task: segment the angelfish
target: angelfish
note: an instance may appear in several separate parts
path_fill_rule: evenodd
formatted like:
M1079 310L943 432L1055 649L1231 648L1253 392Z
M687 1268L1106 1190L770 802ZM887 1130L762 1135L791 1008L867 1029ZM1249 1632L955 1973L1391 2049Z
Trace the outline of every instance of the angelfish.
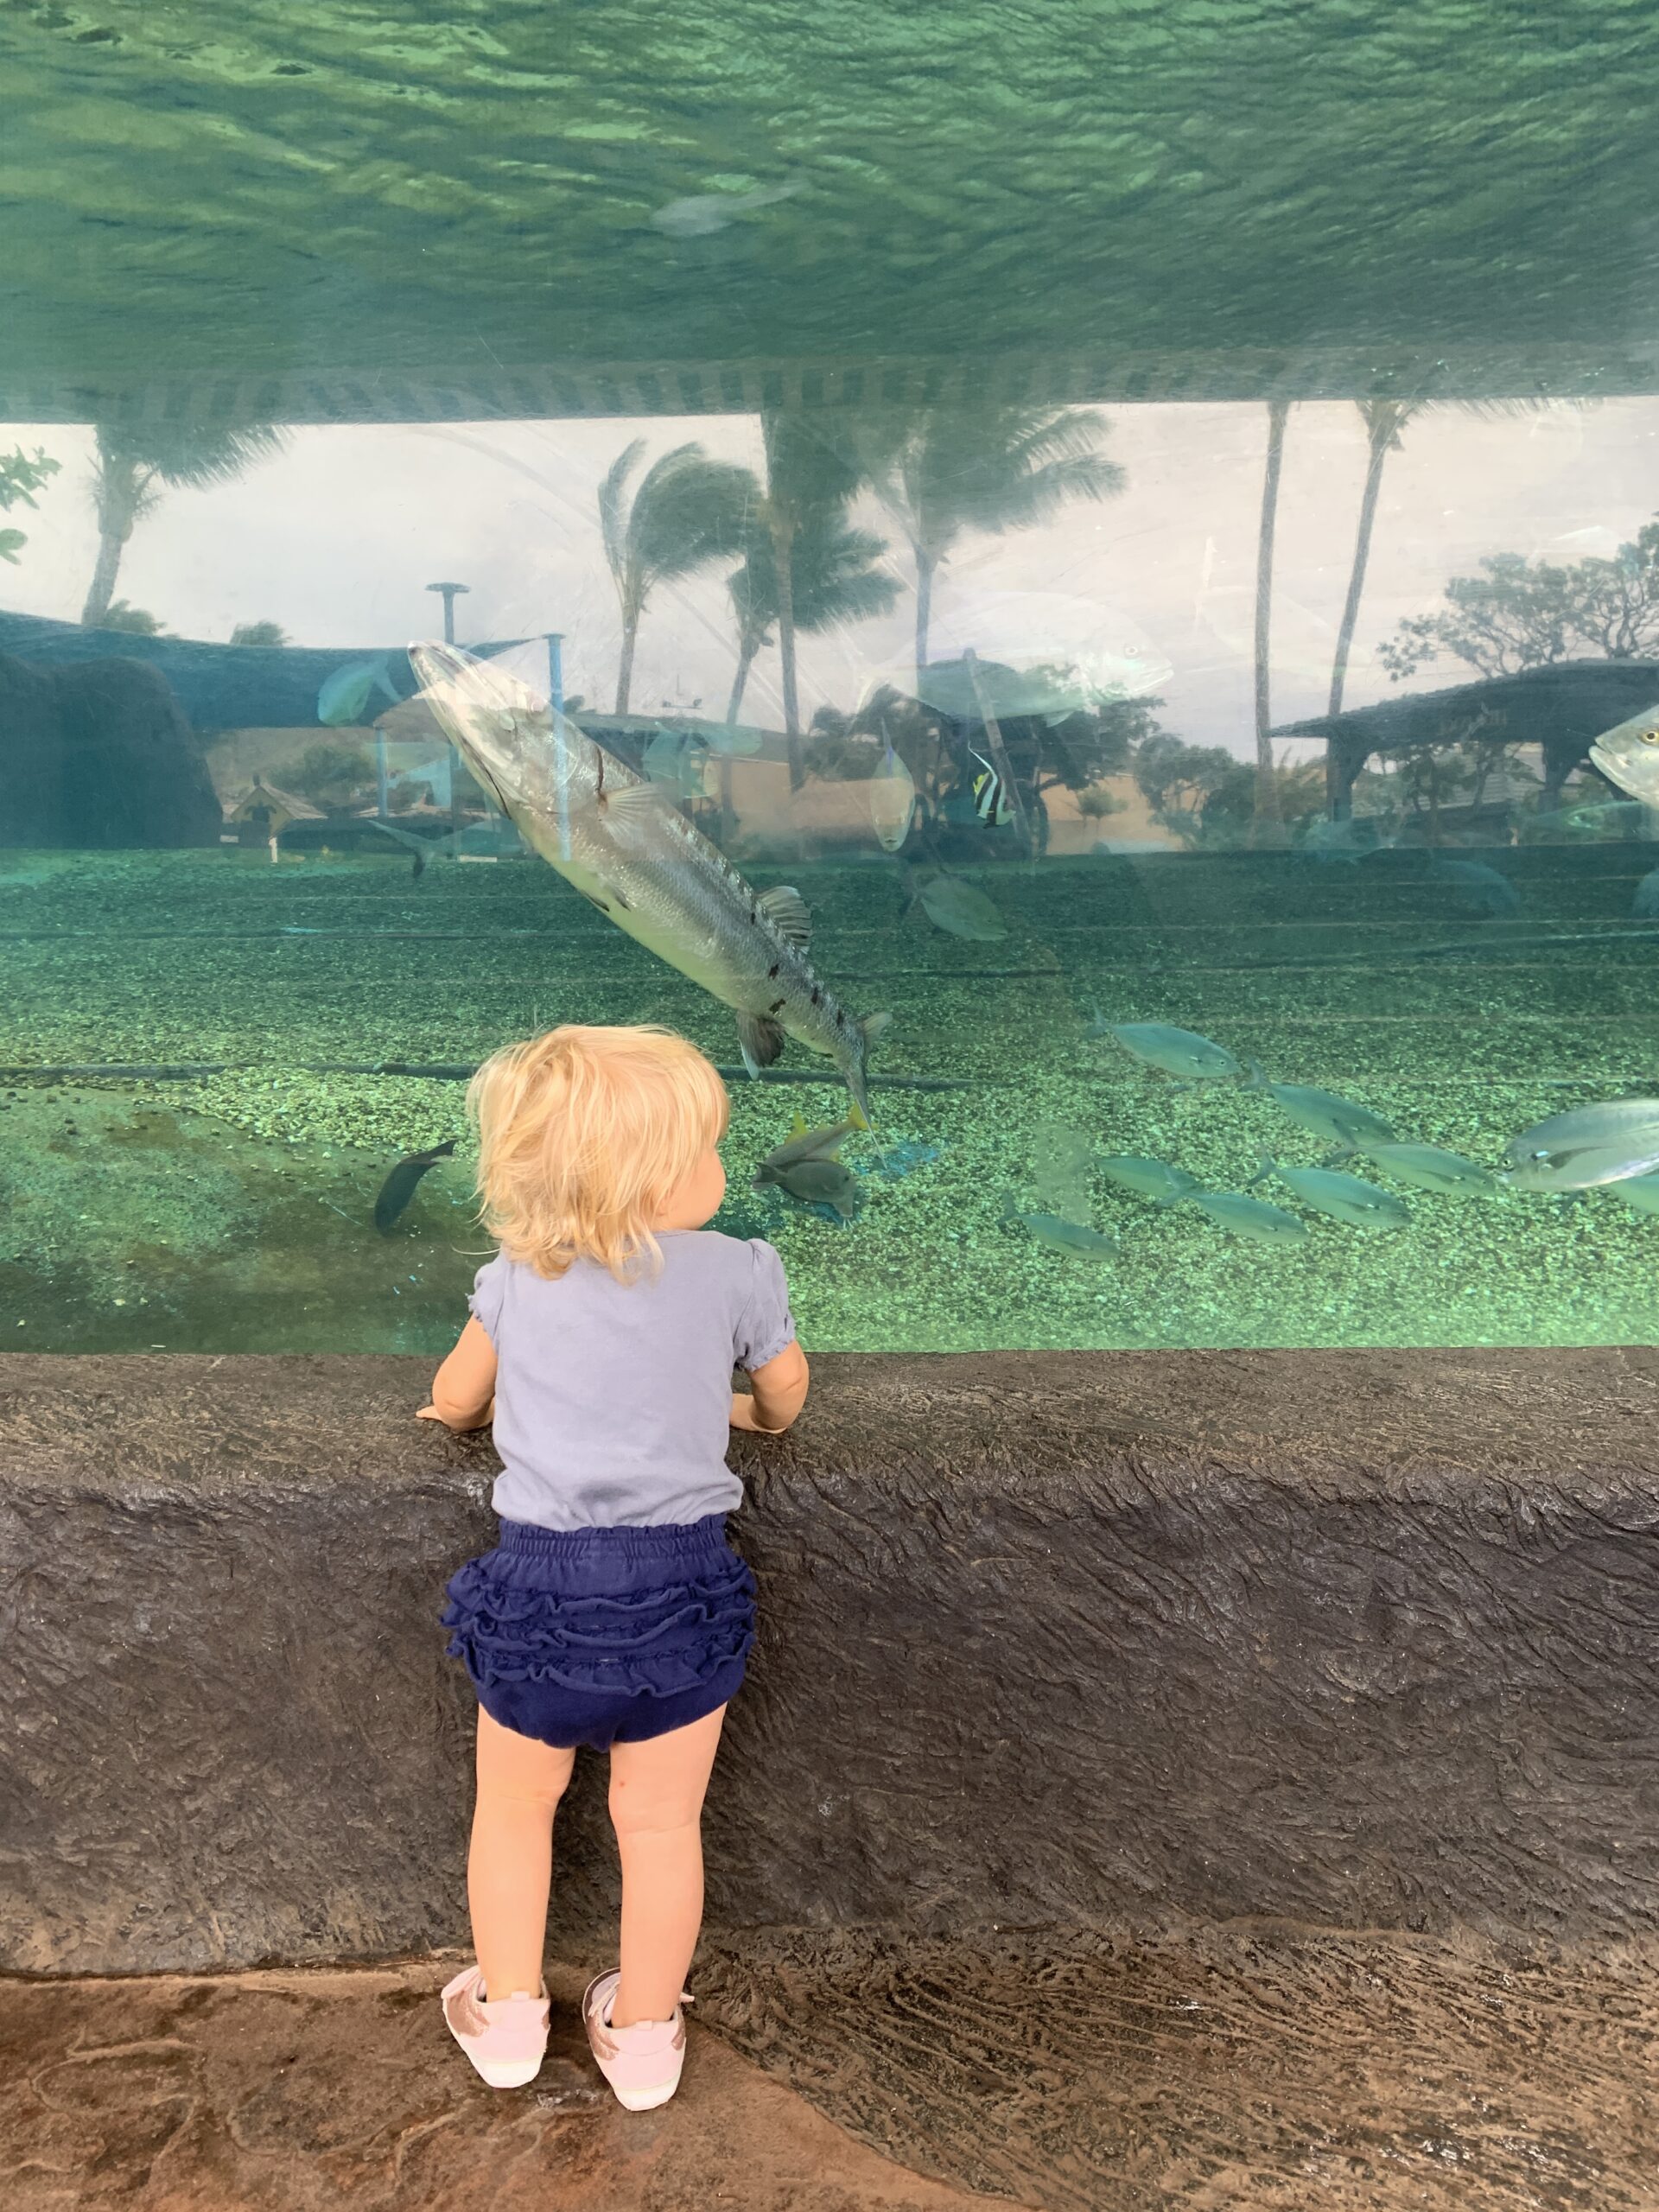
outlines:
M869 1050L890 1022L886 1012L854 1019L821 982L807 957L810 921L798 892L785 885L759 893L662 794L500 667L448 645L411 645L409 654L429 703L476 777L540 855L626 933L734 1010L743 1059L752 1076L779 1059L787 1035L836 1065L861 1112L868 1117L867 1066Z
M909 834L916 806L916 787L909 771L889 742L870 782L869 807L879 843L890 854L900 850Z

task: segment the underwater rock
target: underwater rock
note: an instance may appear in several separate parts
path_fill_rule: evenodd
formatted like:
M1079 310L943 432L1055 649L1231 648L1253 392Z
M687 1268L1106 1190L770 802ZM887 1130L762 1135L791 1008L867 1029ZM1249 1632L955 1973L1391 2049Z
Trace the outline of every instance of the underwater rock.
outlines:
M145 662L116 656L51 666L0 654L0 844L79 849L150 849L216 845L223 817L198 741L163 674Z

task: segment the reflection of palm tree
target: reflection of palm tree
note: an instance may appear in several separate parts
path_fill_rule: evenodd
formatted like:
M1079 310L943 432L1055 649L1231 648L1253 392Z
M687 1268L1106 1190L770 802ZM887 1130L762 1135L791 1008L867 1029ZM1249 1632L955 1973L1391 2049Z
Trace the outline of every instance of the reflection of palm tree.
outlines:
M1357 403L1367 431L1368 463L1349 584L1338 637L1332 668L1328 712L1333 715L1341 712L1347 664L1361 603L1384 464L1388 453L1399 448L1403 427L1427 403L1421 400L1367 399Z
M671 450L650 467L624 508L626 485L645 448L645 439L635 439L617 459L601 486L599 505L605 551L621 606L622 635L614 712L627 713L639 625L653 587L690 574L741 549L748 538L761 496L753 472L738 465L710 460L699 443L690 442Z
M909 538L916 569L916 660L918 670L926 666L933 582L960 535L968 529L991 533L1041 524L1073 498L1102 499L1123 489L1125 473L1099 450L1107 423L1090 410L1002 404L970 408L933 408L913 416L869 418L854 428L856 448L873 489Z
M1403 429L1414 417L1440 403L1426 397L1400 399L1371 399L1357 402L1365 426L1368 443L1368 462L1349 583L1334 655L1327 712L1332 716L1341 712L1347 667L1363 594L1383 471L1388 453L1400 448ZM1485 420L1528 412L1555 403L1528 400L1450 402L1466 413Z
M283 434L272 426L259 424L213 428L198 425L168 427L99 424L97 428L93 485L100 548L80 620L86 626L99 626L111 605L124 548L137 522L157 504L165 488L207 488L234 480L253 462L273 456L283 447Z
M849 526L838 512L818 509L793 535L791 550L792 613L795 630L812 632L888 613L900 588L895 579L872 566L887 550L884 541L868 531ZM753 660L769 641L768 633L780 620L781 599L773 540L769 533L756 537L742 565L728 582L739 630L738 661L727 714L728 724L737 720Z
M1265 837L1262 824L1280 816L1270 737L1270 696L1269 687L1272 579L1277 503L1289 402L1277 399L1268 402L1268 435L1259 531L1254 641L1256 773L1254 835L1258 842Z
M816 532L827 541L859 481L859 468L851 455L823 437L816 425L799 416L771 410L760 420L766 461L765 518L771 555L769 591L778 632L785 725L788 743L791 790L804 783L796 664L796 630L817 626L806 621L796 605L802 594L795 575L807 535Z

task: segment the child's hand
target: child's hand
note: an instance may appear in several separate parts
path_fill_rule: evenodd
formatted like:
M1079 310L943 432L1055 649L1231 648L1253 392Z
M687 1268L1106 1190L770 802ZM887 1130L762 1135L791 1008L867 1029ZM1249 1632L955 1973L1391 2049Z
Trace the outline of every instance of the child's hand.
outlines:
M416 1418L436 1421L461 1433L487 1427L492 1424L494 1414L494 1401L493 1396L482 1414L471 1421L458 1421L448 1420L432 1402L419 1409Z
M732 1428L764 1435L782 1434L782 1430L765 1427L756 1418L753 1399L746 1394L733 1393L729 1424Z

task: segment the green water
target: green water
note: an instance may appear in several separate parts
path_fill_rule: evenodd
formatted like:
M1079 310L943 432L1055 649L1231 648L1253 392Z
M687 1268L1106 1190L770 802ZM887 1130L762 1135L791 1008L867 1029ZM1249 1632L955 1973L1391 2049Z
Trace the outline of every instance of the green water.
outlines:
M440 1350L478 1262L463 1077L499 1045L553 1022L669 1021L733 1071L726 1227L779 1246L810 1346L858 1348L1571 1344L1650 1339L1659 1223L1618 1195L1446 1197L1389 1181L1408 1218L1387 1231L1331 1218L1275 1176L1333 1155L1248 1075L1325 1089L1497 1174L1518 1135L1565 1108L1659 1092L1659 778L1634 801L1589 764L1594 738L1659 706L1659 340L1644 98L1659 63L1638 12L1219 5L671 10L472 0L410 17L333 3L96 10L18 0L0 30L10 104L0 338L0 1343L59 1350ZM849 1223L753 1179L793 1119L838 1120L846 1092L796 1043L766 1082L743 1075L731 1013L526 853L420 696L406 645L448 632L575 717L576 740L650 777L757 887L795 884L811 909L816 972L852 1014L889 1012ZM1287 1209L1306 1234L1272 1246L1125 1191L1095 1163L1123 1154ZM1236 1072L1187 1085L1137 1059L1109 1033L1138 1022L1198 1032ZM401 1158L454 1139L397 1220L375 1227L375 1197Z
M1101 1151L1160 1156L1216 1188L1240 1188L1264 1154L1312 1166L1330 1148L1235 1081L1181 1089L1087 1031L1094 1011L1198 1028L1277 1078L1338 1090L1414 1135L1498 1167L1509 1135L1561 1106L1652 1078L1651 946L1625 936L1630 892L1659 849L1623 845L1589 855L1538 850L1512 858L1526 918L1475 922L1424 881L1249 854L1056 861L1039 870L983 871L1010 925L1001 944L970 946L901 912L899 887L880 862L793 869L817 915L826 972L896 1021L880 1071L959 1087L876 1090L877 1129L847 1147L864 1195L859 1219L841 1227L748 1180L798 1105L815 1122L842 1111L837 1088L734 1082L727 1225L772 1238L786 1259L806 1340L823 1348L1036 1346L1566 1344L1638 1339L1649 1332L1657 1224L1614 1197L1451 1199L1402 1188L1410 1226L1371 1235L1311 1215L1307 1241L1287 1250L1237 1241L1191 1207L1164 1211L1092 1176L1090 1221L1121 1241L1120 1256L1101 1265L1039 1245L1004 1209L1037 1210L1032 1168L1045 1122L1077 1128ZM671 1021L724 1062L734 1058L721 1009L622 938L539 863L432 869L416 884L398 860L293 861L189 853L52 859L0 874L12 1053L37 1066L228 1065L215 1074L10 1078L0 1090L0 1185L7 1223L0 1313L13 1341L49 1348L439 1349L485 1245L470 1218L467 1148L433 1171L391 1236L372 1227L373 1194L398 1154L465 1133L456 1079L304 1071L306 1063L467 1065L502 1038L557 1019ZM893 1180L879 1169L906 1139L938 1152Z

